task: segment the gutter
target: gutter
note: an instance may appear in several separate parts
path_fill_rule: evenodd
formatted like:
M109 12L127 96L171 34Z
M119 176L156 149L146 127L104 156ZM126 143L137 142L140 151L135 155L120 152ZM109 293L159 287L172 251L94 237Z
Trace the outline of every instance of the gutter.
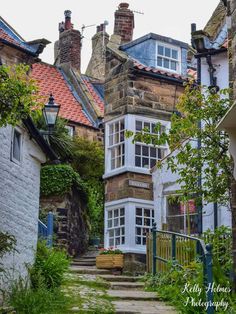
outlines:
M196 59L204 57L207 57L209 55L215 55L225 52L229 51L228 50L228 49L224 47L221 47L223 48L213 50L209 50L205 52L195 54L194 56Z
M144 75L155 78L165 80L176 84L176 83L181 86L183 86L183 83L186 81L182 79L179 79L172 77L162 75L157 73L149 72L148 72L144 70L137 69L133 67L131 70L134 72L137 72L143 75Z
M55 161L58 160L58 157L47 142L39 131L34 124L30 116L26 117L28 118L22 119L23 123L29 132L31 136L37 143L44 153L48 156L51 161Z

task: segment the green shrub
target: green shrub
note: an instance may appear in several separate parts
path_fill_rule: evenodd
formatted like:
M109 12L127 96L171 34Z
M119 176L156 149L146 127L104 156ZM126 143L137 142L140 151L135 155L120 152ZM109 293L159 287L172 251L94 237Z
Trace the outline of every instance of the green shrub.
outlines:
M62 313L63 308L65 308L68 301L63 294L59 289L49 290L45 287L41 286L39 289L34 289L30 288L28 284L22 280L21 280L13 285L9 303L15 310L17 314L53 314Z
M35 263L33 267L29 269L32 287L36 289L44 285L49 289L59 287L63 281L64 275L68 269L70 261L64 251L59 250L55 248L47 248L44 241L39 241L38 243L36 256Z

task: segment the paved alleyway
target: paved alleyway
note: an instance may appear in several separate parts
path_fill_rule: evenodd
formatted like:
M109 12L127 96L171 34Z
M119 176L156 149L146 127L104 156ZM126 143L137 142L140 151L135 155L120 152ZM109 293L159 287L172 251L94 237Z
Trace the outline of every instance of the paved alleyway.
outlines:
M72 275L76 283L76 277L80 282L90 282L90 288L94 286L98 287L99 285L105 289L99 291L87 288L77 291L83 299L84 298L89 297L83 305L83 312L77 306L71 308L74 313L110 313L129 314L133 313L146 314L173 314L177 312L172 307L165 305L163 302L159 301L156 293L144 291L144 283L140 281L140 277L135 277L119 275L113 275L110 270L96 269L95 262L95 256L86 256L79 259L75 259L72 264L71 269Z

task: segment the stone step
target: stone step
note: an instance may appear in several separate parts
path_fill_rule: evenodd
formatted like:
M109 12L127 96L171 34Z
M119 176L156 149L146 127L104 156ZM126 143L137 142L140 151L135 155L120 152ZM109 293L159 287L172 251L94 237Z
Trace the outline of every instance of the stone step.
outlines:
M141 277L136 276L136 277L131 276L115 275L100 275L102 276L98 276L105 280L111 282L136 282L138 281L143 277L139 276Z
M142 282L110 282L110 289L115 290L126 290L130 289L137 290L143 290L144 286L144 283Z
M71 265L76 266L94 266L96 265L96 261L73 261L72 260Z
M103 269L97 269L96 267L92 266L71 266L70 269L71 272L81 274L89 274L100 275L107 274L111 274L113 273L109 270Z
M147 292L136 290L115 290L109 289L107 292L108 296L112 297L113 298L125 300L134 300L145 301L158 300L158 297L156 293L154 292Z
M118 300L120 301L113 301L112 304L114 305L115 311L116 314L177 314L177 313L173 307L166 305L161 302L155 301L140 301L134 300L126 301L122 301Z
M86 258L80 257L82 258L77 258L73 259L73 262L96 262L96 258L91 258L93 257L87 258Z

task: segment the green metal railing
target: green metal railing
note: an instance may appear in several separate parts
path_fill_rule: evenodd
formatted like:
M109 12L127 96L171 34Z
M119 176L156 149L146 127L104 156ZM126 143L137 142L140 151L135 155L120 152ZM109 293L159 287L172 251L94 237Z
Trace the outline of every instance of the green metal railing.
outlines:
M204 241L198 238L178 233L167 231L157 230L155 222L151 233L152 241L148 240L147 243L147 264L150 269L150 264L153 275L157 274L157 264L166 264L171 261L175 263L175 265L183 266L185 259L188 264L192 260L198 258L202 261L203 267L203 272L204 284L205 288L212 286L213 282L213 273L212 268L213 264L212 259L212 246L209 244L205 245ZM213 300L213 294L212 289L206 289L207 293L206 297L207 297L208 304L207 313L210 314L214 313ZM165 246L164 251L159 250L161 245ZM160 267L164 272L167 268ZM183 250L183 249L188 250L186 255Z

